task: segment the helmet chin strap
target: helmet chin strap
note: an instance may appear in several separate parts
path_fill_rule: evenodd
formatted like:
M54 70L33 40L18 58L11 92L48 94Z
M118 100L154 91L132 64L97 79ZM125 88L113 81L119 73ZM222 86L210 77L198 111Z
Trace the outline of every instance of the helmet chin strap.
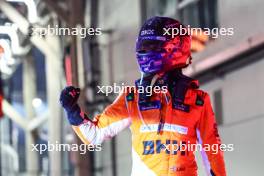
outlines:
M184 102L184 99L187 88L191 79L186 77L182 74L182 70L181 68L177 69L178 68L165 72L150 74L141 72L141 77L140 79L136 81L138 86L143 86L145 90L146 86L152 87L156 85L158 86L162 86L164 85L168 86L168 89L171 94L173 99L182 103ZM149 101L150 97L150 96L145 95L147 94L143 92L141 93L140 94L140 100L145 101Z
M142 85L142 82L144 78L144 74L146 73L142 72L141 71L140 83L138 84Z
M141 76L139 84L142 85L142 81L143 83L144 78L152 76L150 85L148 85L152 87L156 82L158 78L162 77L165 73L157 73L153 74L153 77L151 74L147 74L143 72L141 72Z
M183 68L185 68L191 64L192 62L192 56L190 56L186 61L186 66Z
M160 76L158 75L160 74L155 74L152 79L151 82L150 86L152 87Z
M145 91L150 89L147 87L154 87L156 83L163 75L164 74L158 73L145 73L141 72L141 77L140 79L135 81L136 86L142 86L139 88L144 88L144 92L140 92L139 95L140 98L138 99L142 102L143 101L145 102L150 100L151 96L152 95L149 95L150 92ZM152 91L151 94L153 93Z

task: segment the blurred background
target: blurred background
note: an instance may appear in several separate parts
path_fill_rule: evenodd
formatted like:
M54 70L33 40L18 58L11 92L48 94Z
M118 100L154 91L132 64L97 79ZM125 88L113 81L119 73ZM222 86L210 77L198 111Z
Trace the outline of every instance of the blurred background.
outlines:
M140 77L135 57L135 43L139 28L146 19L153 16L166 16L175 18L192 27L211 28L233 28L234 32L232 36L220 36L216 37L193 36L192 48L193 54L193 63L184 73L200 80L201 88L210 93L223 144L234 144L234 151L225 153L226 168L229 176L263 176L264 151L264 39L263 0L129 0L0 0L0 47L1 91L0 102L2 115L0 121L0 176L26 176L45 175L58 176L62 175L89 176L129 176L131 171L131 136L129 128L111 140L104 142L100 152L92 152L82 155L78 152L59 152L53 151L40 154L32 149L32 144L63 143L81 143L75 136L66 119L58 100L60 92L68 83L78 86L83 90L80 102L81 106L92 116L102 111L104 107L112 102L116 95L106 96L102 94L97 94L97 85L112 85L116 83L134 84L134 80ZM43 36L33 35L33 30L37 28L45 29L49 27L73 28L71 27L101 28L102 35L88 35L84 38L79 35L49 35ZM206 175L198 152L197 157L199 169L199 175Z

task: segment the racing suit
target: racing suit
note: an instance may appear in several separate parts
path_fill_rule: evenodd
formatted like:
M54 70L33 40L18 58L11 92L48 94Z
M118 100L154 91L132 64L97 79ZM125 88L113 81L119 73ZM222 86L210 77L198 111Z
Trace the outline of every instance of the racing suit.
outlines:
M106 108L102 114L98 115L92 120L84 120L81 124L72 126L75 132L85 144L101 144L104 140L114 136L124 129L129 127L132 134L132 157L133 163L132 172L132 176L197 176L197 166L193 152L189 150L180 150L173 147L179 144L196 144L199 137L203 145L207 144L211 145L215 144L220 145L221 143L217 130L214 114L211 105L209 95L205 92L198 89L198 80L191 83L196 84L196 88L189 86L185 94L184 103L176 108L172 101L172 97L169 91L165 93L155 93L151 98L151 102L160 102L160 106L156 106L155 103L146 103L144 107L138 105L139 94L136 90L132 92L124 91L119 95L113 103ZM215 155L212 151L206 151L207 157L210 163L211 171L211 175L222 176L226 175L223 156L223 152L219 150ZM75 113L75 116L79 116L83 117L88 116L82 111Z

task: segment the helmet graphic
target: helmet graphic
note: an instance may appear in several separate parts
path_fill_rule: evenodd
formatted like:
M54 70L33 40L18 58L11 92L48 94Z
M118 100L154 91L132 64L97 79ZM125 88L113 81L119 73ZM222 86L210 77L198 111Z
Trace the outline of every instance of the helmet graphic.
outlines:
M165 17L154 17L149 19L145 22L140 30L136 44L136 55L138 63L140 68L143 73L154 73L165 72L171 70L175 68L184 68L190 64L191 54L190 47L191 49L191 37L188 33L187 29L178 21L171 18Z

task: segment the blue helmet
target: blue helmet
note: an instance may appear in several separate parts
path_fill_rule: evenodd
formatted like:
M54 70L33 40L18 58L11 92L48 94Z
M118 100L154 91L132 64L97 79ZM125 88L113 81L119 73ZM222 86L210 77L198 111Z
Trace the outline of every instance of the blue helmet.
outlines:
M140 30L136 44L136 55L137 59L140 69L143 73L155 73L162 72L170 70L174 68L181 68L186 67L189 63L189 59L191 56L190 50L191 44L191 38L188 34L180 35L172 35L165 32L169 28L173 29L174 28L178 29L181 27L185 28L180 22L171 18L165 17L154 17L147 20L143 25Z

